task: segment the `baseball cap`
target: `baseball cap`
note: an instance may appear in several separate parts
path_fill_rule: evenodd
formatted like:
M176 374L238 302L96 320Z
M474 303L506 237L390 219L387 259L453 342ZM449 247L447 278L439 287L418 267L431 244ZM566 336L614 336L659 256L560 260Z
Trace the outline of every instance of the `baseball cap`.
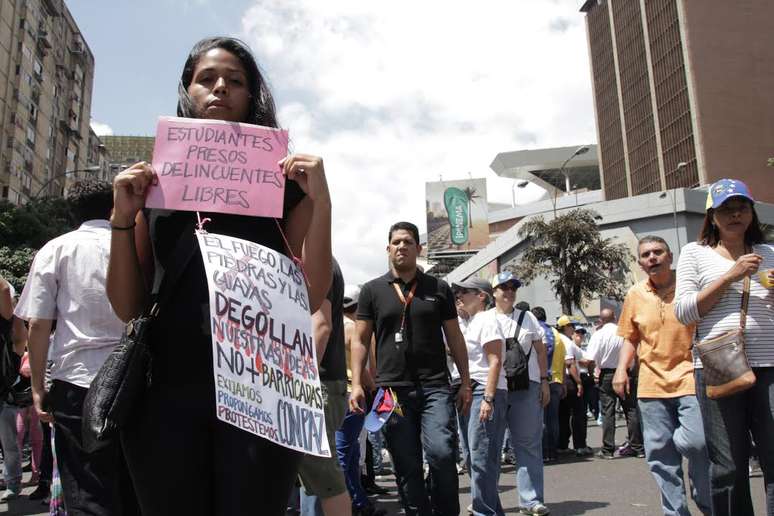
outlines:
M463 281L457 282L452 282L452 288L458 288L478 290L488 294L492 294L492 288L490 284L486 280L479 277L474 276L467 279Z
M346 285L344 291L343 308L349 308L354 305L358 303L360 288L356 285Z
M387 421L395 410L395 402L389 389L379 388L374 400L371 411L366 416L364 425L367 430L371 432L378 432Z
M565 326L568 325L572 325L574 328L577 324L577 322L571 319L570 316L566 315L562 315L557 319L556 326L560 328Z
M716 209L731 197L742 197L747 199L751 202L755 202L746 184L741 181L732 179L720 179L714 183L709 187L705 209Z
M513 283L515 288L519 288L522 284L520 280L514 276L511 271L504 271L499 273L492 278L491 283L492 288L497 288L497 287L506 283Z

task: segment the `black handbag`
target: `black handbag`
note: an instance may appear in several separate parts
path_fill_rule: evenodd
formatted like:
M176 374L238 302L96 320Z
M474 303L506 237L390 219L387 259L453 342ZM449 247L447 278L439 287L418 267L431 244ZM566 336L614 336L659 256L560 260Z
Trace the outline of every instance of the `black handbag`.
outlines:
M91 452L108 443L126 424L137 404L151 384L151 354L148 341L151 326L172 295L173 289L198 246L194 237L193 222L184 229L177 242L167 271L157 268L150 305L144 313L127 324L119 343L110 354L91 383L83 403L82 420L82 446L87 452Z
M519 340L518 341L526 311L522 311L519 316L514 336L506 339L506 349L503 361L503 368L506 378L508 391L514 391L527 390L529 387L529 361L532 350L525 354Z

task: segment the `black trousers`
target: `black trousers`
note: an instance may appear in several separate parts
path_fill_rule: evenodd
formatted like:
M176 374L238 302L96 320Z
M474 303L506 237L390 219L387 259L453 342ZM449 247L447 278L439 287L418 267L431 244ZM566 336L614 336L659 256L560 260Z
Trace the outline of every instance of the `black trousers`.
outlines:
M578 396L578 390L576 385L572 378L566 378L564 384L567 391L565 398L560 401L559 410L559 434L558 449L568 449L570 437L572 434L573 447L576 451L587 446L587 427L585 407L585 400L583 396Z
M88 453L82 449L81 428L83 402L88 389L64 381L54 380L46 399L55 421L55 449L67 513L72 516L82 515L117 516L138 514L136 502L127 473L124 459L118 441L110 443L94 452Z
M615 409L618 397L613 389L612 380L616 369L602 369L600 376L600 396L602 404L603 418L603 451L610 453L615 453ZM622 405L627 424L629 446L638 453L644 451L642 430L640 424L639 410L637 404L637 375L630 373L630 393L626 398L621 400Z
M143 516L165 516L174 515L199 516L284 515L291 490L295 483L302 454L280 446L217 419L212 357L211 335L199 335L191 325L158 324L154 329L182 331L179 336L161 335L152 341L153 358L152 385L139 404L131 421L122 432L121 439L129 470Z
M599 408L599 391L597 386L595 383L593 376L588 373L580 373L581 380L584 390L584 398L587 411L591 412L596 420L599 416L600 411Z

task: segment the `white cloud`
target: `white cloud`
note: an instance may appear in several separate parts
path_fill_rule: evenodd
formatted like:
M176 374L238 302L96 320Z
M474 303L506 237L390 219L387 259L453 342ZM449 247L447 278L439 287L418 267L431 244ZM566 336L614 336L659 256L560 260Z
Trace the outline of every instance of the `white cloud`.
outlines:
M275 90L281 124L290 129L296 151L319 154L324 158L334 203L334 251L349 282L363 282L386 270L385 249L388 226L398 220L411 220L424 230L424 182L473 176L497 178L488 166L498 152L548 146L571 145L595 140L595 134L585 30L577 1L539 2L477 2L476 7L454 2L398 0L387 5L342 0L261 0L243 14L243 37L249 42ZM511 203L511 181L494 180L488 183L489 201ZM520 201L538 197L543 190L529 187L519 192Z
M112 129L109 125L101 123L92 119L90 122L90 125L93 131L99 136L111 136L114 134Z

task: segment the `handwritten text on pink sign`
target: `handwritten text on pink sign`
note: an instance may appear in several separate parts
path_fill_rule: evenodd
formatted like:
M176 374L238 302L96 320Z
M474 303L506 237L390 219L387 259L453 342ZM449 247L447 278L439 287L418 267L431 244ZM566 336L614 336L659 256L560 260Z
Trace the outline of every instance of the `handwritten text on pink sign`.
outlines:
M193 211L208 211L269 217L282 217L285 179L277 162L287 155L287 131L239 123L169 117L159 117L153 156L153 165L158 177L158 185L150 188L146 202L146 207Z

